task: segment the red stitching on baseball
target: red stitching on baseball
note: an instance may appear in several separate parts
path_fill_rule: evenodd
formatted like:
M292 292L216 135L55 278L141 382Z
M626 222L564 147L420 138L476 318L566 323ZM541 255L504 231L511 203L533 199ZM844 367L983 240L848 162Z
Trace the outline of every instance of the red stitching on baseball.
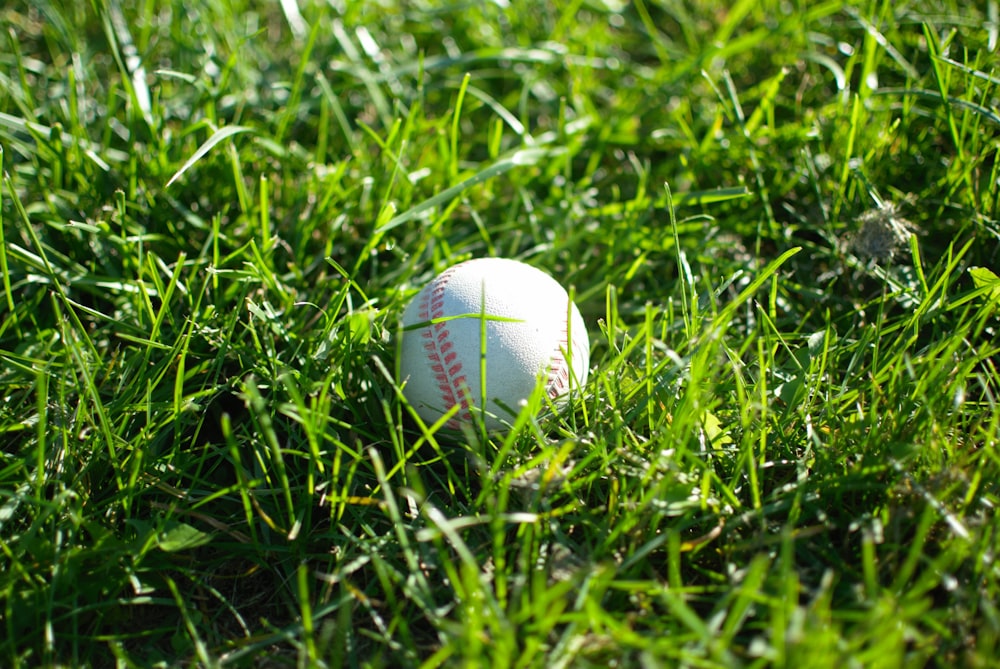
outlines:
M549 397L554 399L564 393L569 388L570 371L563 351L569 351L568 332L568 321L562 327L560 340L557 344L553 353L550 358L546 391ZM575 358L576 353L574 349L573 353Z
M471 420L470 408L473 399L469 396L466 377L462 372L462 363L457 359L447 322L433 323L422 330L421 334L431 371L439 390L444 409L449 409L457 404L461 407L458 413L445 424L450 428L458 428L461 422L467 422ZM444 316L444 299L445 287L452 274L465 263L460 263L438 276L432 285L422 292L418 315L419 320L427 322Z
M554 399L568 391L570 386L572 371L566 357L566 353L571 353L571 360L575 364L581 359L584 365L589 364L587 356L583 350L579 337L575 337L573 341L569 342L569 318L563 325L560 339L550 359L548 378L546 389L549 397Z

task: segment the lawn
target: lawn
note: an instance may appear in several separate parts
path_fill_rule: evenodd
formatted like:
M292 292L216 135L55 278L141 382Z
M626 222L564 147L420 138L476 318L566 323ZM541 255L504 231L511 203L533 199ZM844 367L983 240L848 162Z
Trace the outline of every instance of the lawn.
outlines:
M0 8L0 550L0 663L4 666L467 667L989 667L1000 657L1000 566L997 560L1000 493L1000 8L996 0L792 1L622 0L454 2L39 0ZM590 379L564 403L524 413L509 432L448 432L417 418L399 374L400 314L419 289L450 264L486 255L515 258L549 273L571 292L591 335Z

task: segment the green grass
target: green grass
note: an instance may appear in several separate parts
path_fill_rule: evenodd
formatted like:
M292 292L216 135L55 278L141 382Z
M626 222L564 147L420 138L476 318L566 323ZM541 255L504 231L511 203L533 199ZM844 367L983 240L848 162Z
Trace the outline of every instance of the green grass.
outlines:
M528 666L857 667L990 666L999 654L1000 352L1000 78L998 4L940 1L710 2L431 3L67 2L41 0L0 9L0 139L3 179L0 195L0 662L5 666ZM574 292L593 340L590 381L574 401L549 418L529 417L511 434L451 440L416 423L400 392L396 356L401 309L432 275L467 257L513 256L551 273Z

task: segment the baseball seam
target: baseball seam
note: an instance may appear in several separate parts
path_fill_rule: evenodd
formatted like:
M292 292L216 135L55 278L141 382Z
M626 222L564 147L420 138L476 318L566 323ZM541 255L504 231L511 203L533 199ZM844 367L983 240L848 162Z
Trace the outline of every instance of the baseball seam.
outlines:
M471 421L470 407L472 403L469 395L466 376L462 372L462 363L455 351L447 321L436 323L430 323L420 332L424 341L423 345L432 374L441 396L442 406L445 411L456 405L460 405L459 412L445 424L450 428L457 428L461 422ZM444 300L445 288L450 278L461 263L442 273L422 292L418 315L420 321L429 321L444 317Z
M564 351L567 351L568 327L564 324L561 331L559 340L550 358L548 373L548 380L546 389L549 397L554 399L563 393L566 387L568 387L569 375L568 365L565 358Z
M550 359L546 390L549 397L555 399L569 390L571 372L569 362L566 358L566 353L571 351L573 363L582 355L576 341L569 342L568 318L561 329L560 338Z

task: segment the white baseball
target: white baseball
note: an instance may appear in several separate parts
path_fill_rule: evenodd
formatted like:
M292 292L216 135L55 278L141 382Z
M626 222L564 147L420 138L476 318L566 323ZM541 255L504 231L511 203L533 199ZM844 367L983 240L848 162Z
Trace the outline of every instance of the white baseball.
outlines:
M484 407L483 420L490 431L500 430L510 423L543 376L548 396L555 398L568 392L571 381L574 385L586 383L589 360L589 339L582 317L562 286L547 273L515 260L498 258L484 258L465 261L442 272L418 293L404 310L400 368L404 394L424 421L433 422L457 405L461 406L447 424L451 429L473 421L473 413ZM480 372L485 370L485 386Z

